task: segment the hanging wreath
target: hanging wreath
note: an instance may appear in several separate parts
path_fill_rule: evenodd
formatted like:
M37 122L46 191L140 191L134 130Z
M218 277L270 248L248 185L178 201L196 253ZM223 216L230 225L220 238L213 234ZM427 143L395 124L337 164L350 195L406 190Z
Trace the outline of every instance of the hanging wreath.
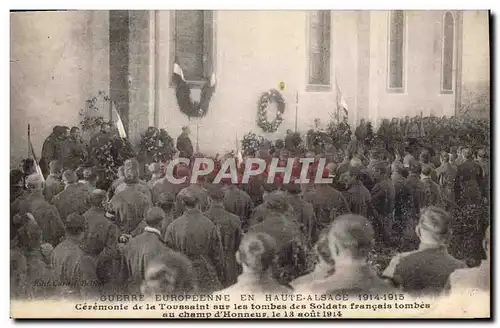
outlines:
M204 84L201 91L200 101L199 102L191 100L191 91L189 85L178 75L174 74L173 79L176 86L176 94L177 102L181 112L190 118L193 117L204 117L208 110L210 101L215 90L215 86L209 81Z
M283 121L283 116L285 108L285 102L282 96L277 89L271 89L271 90L262 94L258 103L258 107L257 124L264 132L276 132ZM273 102L275 102L277 106L277 113L275 118L271 123L267 119L267 109L268 105Z

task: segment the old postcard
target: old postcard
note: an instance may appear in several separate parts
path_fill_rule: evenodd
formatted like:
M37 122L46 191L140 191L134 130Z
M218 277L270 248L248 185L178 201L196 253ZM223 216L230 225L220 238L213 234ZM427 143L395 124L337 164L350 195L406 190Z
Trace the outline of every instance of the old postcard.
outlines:
M161 10L72 11L10 12L11 31L10 290L12 318L316 319L370 318L490 318L490 50L488 11L446 10L321 10L297 11Z

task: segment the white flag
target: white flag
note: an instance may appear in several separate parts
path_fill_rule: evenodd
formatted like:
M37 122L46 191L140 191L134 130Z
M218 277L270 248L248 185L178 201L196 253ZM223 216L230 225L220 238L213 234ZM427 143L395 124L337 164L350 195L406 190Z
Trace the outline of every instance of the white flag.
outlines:
M215 86L216 82L215 73L212 73L210 81L210 85L211 87Z
M344 97L336 80L337 98L337 108L340 118L339 116L339 121L341 118L348 117L348 107Z
M123 123L119 114L114 105L113 103L112 106L113 115L116 115L117 119L116 118L115 124L118 130L119 134L121 138L127 138L127 137Z
M237 152L236 157L237 163L237 167L240 168L243 163L243 157L240 149L240 145L237 135L236 137L236 142Z
M183 71L179 64L175 63L174 64L173 73L181 77L182 80L186 82L183 72Z

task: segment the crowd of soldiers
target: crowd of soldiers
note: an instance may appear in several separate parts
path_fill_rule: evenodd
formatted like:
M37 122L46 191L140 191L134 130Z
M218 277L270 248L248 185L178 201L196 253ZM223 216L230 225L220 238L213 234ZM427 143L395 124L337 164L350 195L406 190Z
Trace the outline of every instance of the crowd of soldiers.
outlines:
M416 134L401 134L402 147L369 148L354 137L340 159L329 153L294 153L284 149L278 155L283 161L292 156L297 159L304 156L316 158L310 172L317 170L317 160L326 156L328 164L322 175L333 178L333 184L306 184L282 183L278 175L273 183L267 183L265 173L246 184L223 183L213 184L213 175L201 178L195 183L189 183L190 167L179 163L173 171L176 178L188 177L183 184L172 184L165 176L165 165L152 162L148 182L140 178L140 163L131 158L120 167L117 178L110 186L102 187L96 184L95 173L91 167L76 172L74 164L63 155L48 162L48 177L37 174L33 161L24 161L22 170L11 170L11 297L20 299L71 298L91 299L105 293L157 294L174 293L277 293L306 292L325 294L338 292L379 292L400 290L409 294L445 294L457 289L472 288L489 291L490 282L489 195L489 165L486 151L458 144L432 153L427 149L415 146ZM370 256L387 248L395 249L398 253L378 272L369 261ZM188 129L184 129L182 140L176 147L183 156L190 156L193 152ZM264 148L254 155L269 161L273 154ZM68 136L54 136L54 144L65 141ZM362 126L354 133L363 141Z

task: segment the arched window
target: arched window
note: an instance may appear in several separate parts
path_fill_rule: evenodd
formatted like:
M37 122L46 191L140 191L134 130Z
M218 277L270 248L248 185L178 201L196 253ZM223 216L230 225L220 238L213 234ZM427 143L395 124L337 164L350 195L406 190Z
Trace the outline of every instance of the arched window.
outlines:
M443 92L453 92L453 77L454 55L454 20L453 16L449 11L444 15L443 24L443 46L442 69L442 83L441 87Z
M331 57L330 53L331 33L331 11L310 11L309 34L309 69L308 84L315 86L330 86L330 63Z
M389 57L389 89L395 91L404 91L405 70L404 68L405 52L405 16L404 11L400 10L395 11L391 11L390 16Z

